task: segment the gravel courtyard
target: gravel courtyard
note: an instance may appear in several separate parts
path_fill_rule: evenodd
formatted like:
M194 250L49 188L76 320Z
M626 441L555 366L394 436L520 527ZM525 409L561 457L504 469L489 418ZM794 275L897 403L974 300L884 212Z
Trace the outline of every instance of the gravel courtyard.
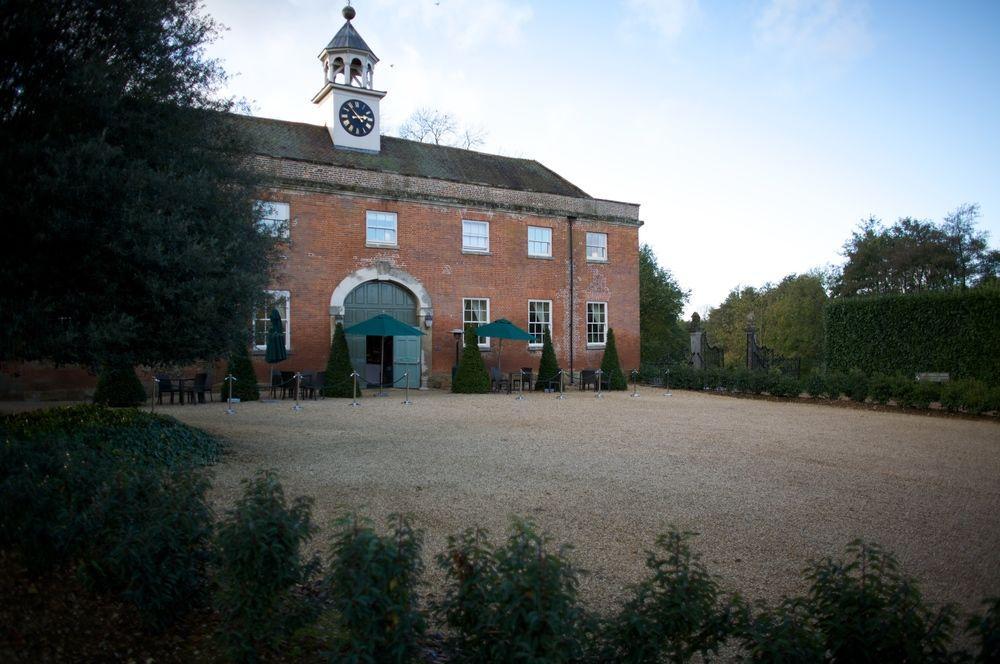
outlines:
M530 515L559 541L575 544L574 560L588 572L580 592L594 608L607 608L620 598L623 586L643 573L643 552L668 523L700 533L694 546L727 587L750 597L771 599L800 590L799 573L809 558L838 553L855 536L879 541L897 553L905 569L919 577L930 600L955 602L972 611L983 596L1000 594L1000 423L746 399L679 391L666 398L661 390L645 388L638 399L618 392L597 400L592 393L569 392L563 401L537 393L520 402L505 395L453 395L437 391L411 392L413 406L403 406L401 393L385 398L365 397L358 409L339 399L305 402L302 412L291 412L291 402L239 404L235 416L225 416L222 405L164 407L162 411L229 439L232 453L215 470L213 499L220 512L238 496L241 480L260 468L276 468L289 495L315 496L314 517L322 526L346 509L357 509L381 522L392 511L412 512L425 533L426 576L432 590L441 577L431 561L450 535L478 523L502 536L510 514Z

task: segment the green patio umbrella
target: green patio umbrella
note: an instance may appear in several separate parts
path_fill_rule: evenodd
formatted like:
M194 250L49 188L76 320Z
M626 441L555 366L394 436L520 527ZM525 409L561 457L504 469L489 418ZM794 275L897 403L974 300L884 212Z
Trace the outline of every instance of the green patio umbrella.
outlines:
M382 352L380 356L380 390L384 381L384 337L409 336L424 336L423 332L416 328L401 322L389 315L382 313L362 322L352 326L344 330L345 335L360 336L381 336Z
M270 314L270 324L266 340L266 344L265 359L267 363L272 364L284 361L287 357L284 328L279 311L275 307Z
M509 339L519 341L531 341L531 336L529 333L515 325L506 319L497 319L491 323L480 326L475 329L477 336L488 337L494 337L499 339L497 358L498 356L497 367L502 374L501 363L502 343L504 339Z

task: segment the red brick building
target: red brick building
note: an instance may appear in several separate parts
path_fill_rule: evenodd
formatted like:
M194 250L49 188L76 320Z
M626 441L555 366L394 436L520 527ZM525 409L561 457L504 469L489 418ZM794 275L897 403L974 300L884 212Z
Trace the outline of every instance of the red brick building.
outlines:
M499 156L380 135L379 101L387 93L374 89L376 57L352 25L353 9L345 8L346 23L322 52L323 86L313 101L325 109L326 127L235 115L252 139L255 164L266 174L272 186L260 194L268 216L286 230L285 247L270 295L253 322L257 375L264 381L271 369L262 359L268 312L276 305L285 321L288 358L277 369L322 370L326 363L335 322L356 323L382 311L420 328L426 336L394 339L384 351L388 377L397 380L407 372L411 387L447 384L456 358L456 334L466 323L508 319L533 334L532 343L505 343L504 368L538 367L543 326L549 328L561 367L578 370L600 366L608 326L614 329L623 366L628 370L639 363L638 205L594 198L536 161ZM377 338L351 337L349 341L354 368L376 383L383 351ZM496 340L481 340L487 366L495 365Z

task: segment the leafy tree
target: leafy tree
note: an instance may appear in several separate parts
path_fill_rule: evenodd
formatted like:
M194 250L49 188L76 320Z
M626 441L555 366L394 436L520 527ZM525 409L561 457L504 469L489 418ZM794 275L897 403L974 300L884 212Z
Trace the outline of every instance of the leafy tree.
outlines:
M0 359L47 360L94 365L173 364L218 357L245 331L253 303L267 283L273 238L257 228L253 198L261 179L245 162L245 139L222 112L234 108L232 101L214 99L224 74L216 62L205 58L204 49L217 32L212 20L199 14L199 0L9 0L0 7L0 40L6 46L0 58L0 192L7 220L0 276L5 287L0 295Z
M230 354L227 370L227 376L232 375L236 379L232 384L232 397L245 401L259 400L259 393L256 375L245 344L238 344ZM223 381L221 397L227 400L230 395L228 381Z
M686 358L688 346L688 335L681 320L684 305L688 300L689 292L682 290L669 270L660 266L652 249L647 243L640 246L639 261L639 285L641 358L643 362L655 363L676 362Z
M965 204L946 216L941 224L906 217L887 227L874 217L864 220L842 249L846 260L834 289L835 295L844 296L916 292L957 288L989 282L996 274L995 256L987 244L988 234L975 228L980 212L977 204Z
M353 369L350 359L349 352L342 323L338 322L336 325L325 375L324 386L322 392L325 397L340 397L351 398L355 396L354 380L351 376ZM361 390L357 390L357 396L361 397Z
M491 382L478 347L478 340L472 325L467 325L465 331L465 343L460 363L453 382L452 389L453 393L486 393L490 391Z
M543 341L542 354L540 360L537 379L535 385L535 389L540 391L550 387L555 387L557 383L560 369L551 338L548 327L543 327Z
M707 317L702 322L702 327L708 334L713 345L724 349L727 365L739 367L746 366L746 332L749 319L752 315L759 339L767 341L768 322L763 314L765 307L764 294L773 286L766 283L761 289L750 287L734 288L720 305L709 310Z
M609 328L607 332L607 340L601 364L602 380L608 381L608 390L623 390L627 389L628 385L626 378L621 368L621 364L617 351L613 329Z
M94 403L118 407L135 407L143 404L146 398L146 393L132 366L128 364L117 364L103 367L99 375L98 382L93 399Z

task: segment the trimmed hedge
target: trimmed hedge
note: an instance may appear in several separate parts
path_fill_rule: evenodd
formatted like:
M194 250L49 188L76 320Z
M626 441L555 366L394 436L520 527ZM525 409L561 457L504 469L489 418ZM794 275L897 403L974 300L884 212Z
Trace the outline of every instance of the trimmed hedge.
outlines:
M338 322L335 328L335 332L331 344L330 354L325 372L324 386L322 390L323 396L349 398L362 396L360 386L355 395L355 381L352 377L353 369L350 359L349 351L342 323Z
M490 393L491 381L483 360L478 345L478 338L474 331L475 327L470 324L466 326L465 331L464 349L461 358L452 386L452 393Z
M115 407L136 407L142 405L146 399L146 393L131 364L125 363L107 365L101 369L93 399L94 404L105 405Z
M853 369L868 375L879 373L887 375L902 374L912 378L917 372L949 372L953 378L974 378L995 382L1000 374L1000 291L980 289L965 291L884 296L833 300L825 308L825 342L827 370L847 372Z

